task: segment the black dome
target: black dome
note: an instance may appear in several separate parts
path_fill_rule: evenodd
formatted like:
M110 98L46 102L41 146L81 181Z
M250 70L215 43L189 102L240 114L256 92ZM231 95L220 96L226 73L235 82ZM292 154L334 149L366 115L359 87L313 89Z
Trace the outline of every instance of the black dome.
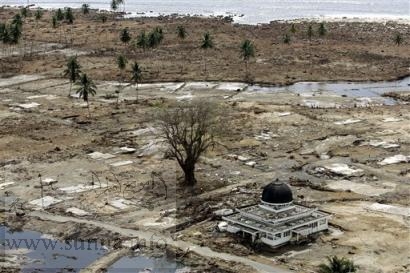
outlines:
M293 201L292 192L290 188L286 183L276 181L271 183L264 187L262 194L262 201L269 203L276 204L288 203Z

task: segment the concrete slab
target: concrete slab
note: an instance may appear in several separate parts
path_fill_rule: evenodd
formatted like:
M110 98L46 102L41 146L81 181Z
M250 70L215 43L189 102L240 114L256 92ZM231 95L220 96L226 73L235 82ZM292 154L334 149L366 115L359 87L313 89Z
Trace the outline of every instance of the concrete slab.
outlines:
M45 196L45 197L38 199L30 201L29 204L34 206L36 210L39 210L43 208L47 208L51 206L59 203L63 201L63 200L58 199L51 196Z

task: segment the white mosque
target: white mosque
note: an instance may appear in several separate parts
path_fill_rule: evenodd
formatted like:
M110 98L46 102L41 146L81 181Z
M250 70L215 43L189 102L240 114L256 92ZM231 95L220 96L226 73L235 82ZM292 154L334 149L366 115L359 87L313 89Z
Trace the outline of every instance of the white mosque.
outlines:
M297 241L310 235L328 229L328 222L330 215L321 211L316 208L311 208L299 205L293 203L293 198L291 188L284 182L275 181L264 187L260 204L254 205L240 209L236 209L234 213L223 218L228 224L227 231L231 233L238 233L244 236L248 236L252 241L252 243L259 242L273 247L277 247L285 244L291 241Z

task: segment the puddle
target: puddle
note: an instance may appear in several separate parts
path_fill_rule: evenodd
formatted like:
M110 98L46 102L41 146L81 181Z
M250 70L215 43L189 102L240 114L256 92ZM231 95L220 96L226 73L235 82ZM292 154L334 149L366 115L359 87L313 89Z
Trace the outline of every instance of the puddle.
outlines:
M177 83L173 82L161 83L149 83L140 85L140 89L146 89L157 88L162 91L175 92L180 89L185 92L177 98L180 100L190 100L192 95L190 92L194 90L211 89L226 91L242 91L246 94L269 93L293 93L303 97L310 98L323 95L333 97L346 97L354 99L353 103L357 106L379 105L377 104L394 105L398 103L394 98L382 97L382 94L393 91L399 92L402 91L410 91L410 76L403 79L389 82L385 81L375 82L300 82L287 86L272 86L250 85L239 82L195 82ZM312 99L304 99L304 105L312 107L333 107L342 106L332 102L324 102Z
M0 248L5 251L5 255L12 259L10 256L15 256L17 252L24 256L17 260L22 261L21 269L21 273L42 272L50 273L65 272L78 272L108 252L99 244L94 242L68 241L63 242L47 238L41 233L31 231L15 232L10 232L9 228L0 225L0 231L4 240L5 244ZM19 266L18 263L13 266Z
M258 86L260 85L249 86L246 91L249 92L264 92L268 93L273 92L290 92L305 96L319 95L325 93L333 95L356 98L362 97L365 98L380 98L385 105L393 105L397 103L394 99L381 97L382 94L393 91L410 91L410 76L401 80L393 81L389 82L385 81L379 82L300 82L287 86L280 87L274 86Z
M138 256L132 257L124 257L119 260L110 267L108 268L107 272L110 273L141 273L139 272L166 273L189 272L191 271L184 271L183 265L175 263L171 260L164 257L158 258L149 258L142 256Z

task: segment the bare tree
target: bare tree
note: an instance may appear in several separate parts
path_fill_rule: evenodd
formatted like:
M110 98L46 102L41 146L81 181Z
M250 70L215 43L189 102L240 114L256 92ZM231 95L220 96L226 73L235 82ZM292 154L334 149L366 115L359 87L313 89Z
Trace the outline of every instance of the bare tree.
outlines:
M159 116L161 130L165 138L169 145L169 152L172 157L175 157L184 174L184 184L188 186L192 186L196 184L195 171L195 166L201 156L208 148L213 147L216 143L214 139L222 134L221 125L227 126L221 122L221 115L218 115L217 105L208 101L195 101L193 102L184 104L180 103L168 110L163 111Z

